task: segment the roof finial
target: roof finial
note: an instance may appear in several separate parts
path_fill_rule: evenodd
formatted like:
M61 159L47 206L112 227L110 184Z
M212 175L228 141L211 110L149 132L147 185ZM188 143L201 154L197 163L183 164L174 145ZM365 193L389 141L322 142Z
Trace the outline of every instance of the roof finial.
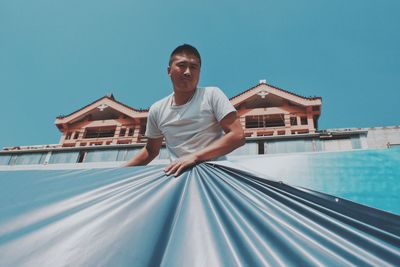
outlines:
M112 99L115 100L115 99L112 92L111 92L106 95L107 97Z
M259 84L266 84L266 79L261 79L260 81L259 79Z

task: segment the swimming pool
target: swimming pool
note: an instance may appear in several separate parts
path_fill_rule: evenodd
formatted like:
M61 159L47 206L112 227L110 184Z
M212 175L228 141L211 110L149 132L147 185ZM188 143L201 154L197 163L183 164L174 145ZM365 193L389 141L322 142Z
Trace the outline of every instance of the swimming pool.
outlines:
M310 153L306 153L271 155L240 159L231 161L232 165L238 168L246 169L252 172L256 172L273 180L279 180L288 184L304 187L350 200L362 204L398 214L400 214L400 148L393 147L389 149L365 150L357 150L341 152Z

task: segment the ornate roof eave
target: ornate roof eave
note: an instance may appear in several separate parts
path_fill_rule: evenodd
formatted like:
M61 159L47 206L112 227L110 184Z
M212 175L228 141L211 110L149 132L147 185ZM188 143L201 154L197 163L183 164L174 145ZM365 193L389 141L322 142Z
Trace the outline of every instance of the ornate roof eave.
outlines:
M237 95L230 98L231 103L236 107L245 101L252 96L261 92L265 93L270 93L289 100L298 104L305 106L313 106L322 104L322 97L307 97L301 96L283 89L270 85L266 83L261 83L256 85Z
M96 108L101 108L101 105L105 105L110 107L116 110L129 117L134 118L139 118L146 117L149 109L135 109L116 100L112 94L108 95L102 97L87 105L67 115L63 116L58 116L55 121L56 126L61 130L63 127L63 125L74 122Z

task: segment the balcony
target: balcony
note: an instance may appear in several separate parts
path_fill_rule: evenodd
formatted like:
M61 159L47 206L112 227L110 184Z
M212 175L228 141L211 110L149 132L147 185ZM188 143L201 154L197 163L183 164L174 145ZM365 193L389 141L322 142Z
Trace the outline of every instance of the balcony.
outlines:
M308 125L292 125L290 120L285 121L283 114L267 115L252 116L240 117L241 124L244 130L246 137L269 136L289 135L294 134L302 134L315 132L315 129L314 129Z

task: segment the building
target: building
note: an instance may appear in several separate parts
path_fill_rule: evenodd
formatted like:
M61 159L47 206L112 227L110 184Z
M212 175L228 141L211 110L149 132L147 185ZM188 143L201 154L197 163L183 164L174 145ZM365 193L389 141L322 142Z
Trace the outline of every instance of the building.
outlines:
M321 108L321 97L308 98L296 95L287 91L268 85L263 80L261 83L230 99L235 108L236 108L247 137L268 136L315 133ZM77 147L97 145L142 144L146 142L145 134L148 110L137 110L118 101L111 94L101 98L86 106L68 115L57 117L55 124L61 132L59 147Z
M334 129L318 130L318 120L321 114L322 101L321 97L304 97L268 84L262 79L258 84L229 99L237 110L246 136L246 145L232 152L230 157L263 154L349 150L356 149L379 148L400 144L400 127ZM112 162L117 163L131 158L146 142L145 134L148 113L148 109L136 109L116 100L113 95L109 94L67 115L56 117L55 124L62 134L59 143L46 145L5 147L0 153L0 165L18 165L72 163L99 163ZM168 152L163 148L157 160L168 160Z

